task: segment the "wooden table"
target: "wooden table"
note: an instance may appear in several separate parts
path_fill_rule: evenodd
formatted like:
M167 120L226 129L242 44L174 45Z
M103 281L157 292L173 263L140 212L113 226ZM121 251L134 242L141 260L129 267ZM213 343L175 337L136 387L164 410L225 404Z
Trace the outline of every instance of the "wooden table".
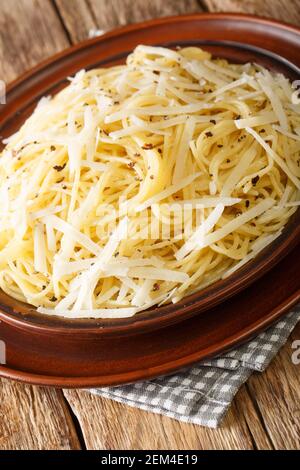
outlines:
M300 394L299 367L292 363L292 342L300 338L300 324L288 342L264 374L254 374L238 394L222 426L216 430L181 423L162 416L137 410L106 399L93 396L86 391L45 389L17 384L6 380L0 380L1 393L0 402L0 449L230 449L300 449ZM90 31L95 29L108 30L118 25L161 16L200 11L243 11L272 17L300 24L300 0L189 0L0 0L0 78L8 82L43 59L75 43L88 37Z

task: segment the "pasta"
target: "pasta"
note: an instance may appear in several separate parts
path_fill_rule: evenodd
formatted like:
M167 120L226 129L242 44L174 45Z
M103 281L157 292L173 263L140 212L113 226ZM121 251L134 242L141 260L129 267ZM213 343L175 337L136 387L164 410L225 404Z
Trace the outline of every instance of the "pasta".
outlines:
M233 273L278 237L299 204L300 176L300 107L292 103L293 88L288 79L254 64L230 64L224 59L213 59L209 53L195 47L172 50L160 47L138 46L128 58L126 65L78 72L67 87L55 96L43 98L32 115L16 134L7 139L0 157L0 288L12 297L36 306L41 313L76 318L110 318L131 316L152 306L178 301L187 295Z

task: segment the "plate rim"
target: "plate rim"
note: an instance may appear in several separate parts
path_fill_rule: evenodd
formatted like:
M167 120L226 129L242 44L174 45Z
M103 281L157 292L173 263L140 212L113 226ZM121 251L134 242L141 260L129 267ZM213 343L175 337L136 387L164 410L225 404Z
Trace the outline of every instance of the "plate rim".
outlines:
M78 388L82 389L89 388L125 385L131 384L161 376L167 376L191 366L203 360L212 358L231 350L235 347L242 345L276 323L280 318L299 302L300 298L300 287L295 292L277 306L273 308L269 314L252 325L242 330L239 334L239 336L233 335L226 339L226 346L222 345L222 340L219 341L218 346L211 345L208 352L203 351L190 354L162 364L144 369L139 369L110 375L84 376L58 376L32 373L0 365L0 377L32 385L71 389Z

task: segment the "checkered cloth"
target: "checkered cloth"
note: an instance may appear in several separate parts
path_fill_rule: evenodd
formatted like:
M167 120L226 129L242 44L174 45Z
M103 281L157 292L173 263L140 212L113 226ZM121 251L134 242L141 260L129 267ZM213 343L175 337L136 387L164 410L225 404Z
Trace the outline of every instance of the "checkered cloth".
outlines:
M170 376L166 376L143 382L124 386L94 389L90 390L92 393L118 401L134 407L168 416L182 421L214 428L218 426L226 413L235 395L241 386L254 371L260 372L264 371L278 351L285 343L290 334L300 319L300 304L296 309L275 325L248 343L219 357L209 361L203 361L197 365Z

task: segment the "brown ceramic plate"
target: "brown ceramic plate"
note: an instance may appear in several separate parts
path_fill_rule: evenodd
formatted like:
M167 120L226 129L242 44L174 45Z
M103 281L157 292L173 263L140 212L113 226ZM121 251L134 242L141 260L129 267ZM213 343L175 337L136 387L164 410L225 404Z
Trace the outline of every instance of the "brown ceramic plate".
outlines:
M3 107L0 119L0 135L7 136L15 132L32 111L41 96L53 94L67 84L66 77L73 74L80 69L107 66L123 62L130 51L139 43L154 44L161 44L169 46L196 44L210 51L216 56L225 57L231 61L242 62L255 61L275 70L283 72L293 80L299 77L300 39L300 29L269 20L244 15L222 14L202 14L160 19L119 29L98 38L84 42L53 57L23 76L8 87L7 105ZM229 278L215 283L206 289L187 297L179 303L151 309L132 318L111 320L87 320L73 321L38 315L33 308L8 297L5 293L0 293L0 305L6 320L16 325L23 323L28 327L46 329L53 334L62 328L71 328L78 332L83 328L86 332L96 330L103 335L123 334L158 328L181 321L214 306L242 290L269 270L295 246L300 237L300 211L296 212L280 238L258 256Z
M268 323L270 312L261 308L259 318L253 317L247 328L243 330L241 321L235 317L236 303L244 298L240 295L233 300L235 307L228 310L229 319L231 310L232 321L236 323L228 331L228 339L218 344L218 336L227 333L223 315L218 315L223 308L211 310L202 316L192 317L219 304L244 289L269 271L296 246L300 235L300 214L298 210L281 237L255 259L226 280L217 282L205 290L187 297L180 303L152 309L130 319L108 320L91 320L71 321L45 317L36 313L32 307L14 300L0 292L2 330L14 333L19 342L13 341L16 354L20 353L19 360L26 357L26 363L22 365L15 358L9 365L19 370L28 370L26 364L36 361L37 370L30 366L31 373L54 375L56 367L51 371L51 357L60 361L57 370L61 376L76 377L73 367L85 365L79 375L93 375L89 382L82 382L82 387L93 384L127 382L125 361L130 370L136 369L136 343L131 335L141 336L145 331L158 330L152 337L161 334L172 337L174 332L173 324L186 321L180 325L180 330L191 322L204 322L207 328L198 329L197 345L206 343L199 332L206 331L207 339L211 341L209 348L196 352L195 359L213 354L234 344ZM283 72L293 80L297 78L300 53L300 29L277 22L244 15L224 14L204 14L160 19L119 29L96 39L87 41L51 58L16 81L8 89L7 105L3 108L0 119L0 134L5 137L14 132L30 114L41 96L53 94L67 84L66 77L73 74L80 69L111 65L122 62L130 51L138 44L162 44L171 47L178 45L199 45L215 55L239 62L255 61L275 70ZM116 341L118 345L115 356L112 348L106 348L105 359L117 375L110 379L100 377L102 368L93 371L89 361L95 358L89 349L95 347L95 356L103 366L103 357L97 356L103 349L105 341ZM173 365L161 364L160 369L153 369L149 362L145 361L146 371L127 376L128 381L168 371L191 362L191 355L178 362L173 355ZM148 359L160 356L164 348L161 344L152 342L149 335L151 353ZM188 337L181 336L182 348L188 347ZM127 354L118 356L121 343L127 350ZM70 379L67 384L80 386L80 379L74 381ZM210 333L208 328L213 326L208 319L218 317ZM272 306L278 312L283 310L276 301ZM260 284L258 283L249 291L254 295ZM246 320L249 319L249 311L245 310ZM127 348L134 343L134 352ZM48 342L46 354L42 347ZM31 356L36 348L36 359ZM171 329L160 330L167 326ZM43 366L40 359L46 361Z
M140 333L118 337L99 336L96 331L87 333L82 330L76 334L71 329L49 334L45 331L27 329L22 324L18 327L7 322L5 316L0 324L0 340L6 344L7 365L0 367L0 376L34 384L62 387L90 387L114 385L132 382L174 372L179 369L192 364L202 359L214 356L231 348L255 335L277 320L293 306L300 298L300 248L298 247L258 281L239 294L203 314L195 316L178 324L152 332Z

